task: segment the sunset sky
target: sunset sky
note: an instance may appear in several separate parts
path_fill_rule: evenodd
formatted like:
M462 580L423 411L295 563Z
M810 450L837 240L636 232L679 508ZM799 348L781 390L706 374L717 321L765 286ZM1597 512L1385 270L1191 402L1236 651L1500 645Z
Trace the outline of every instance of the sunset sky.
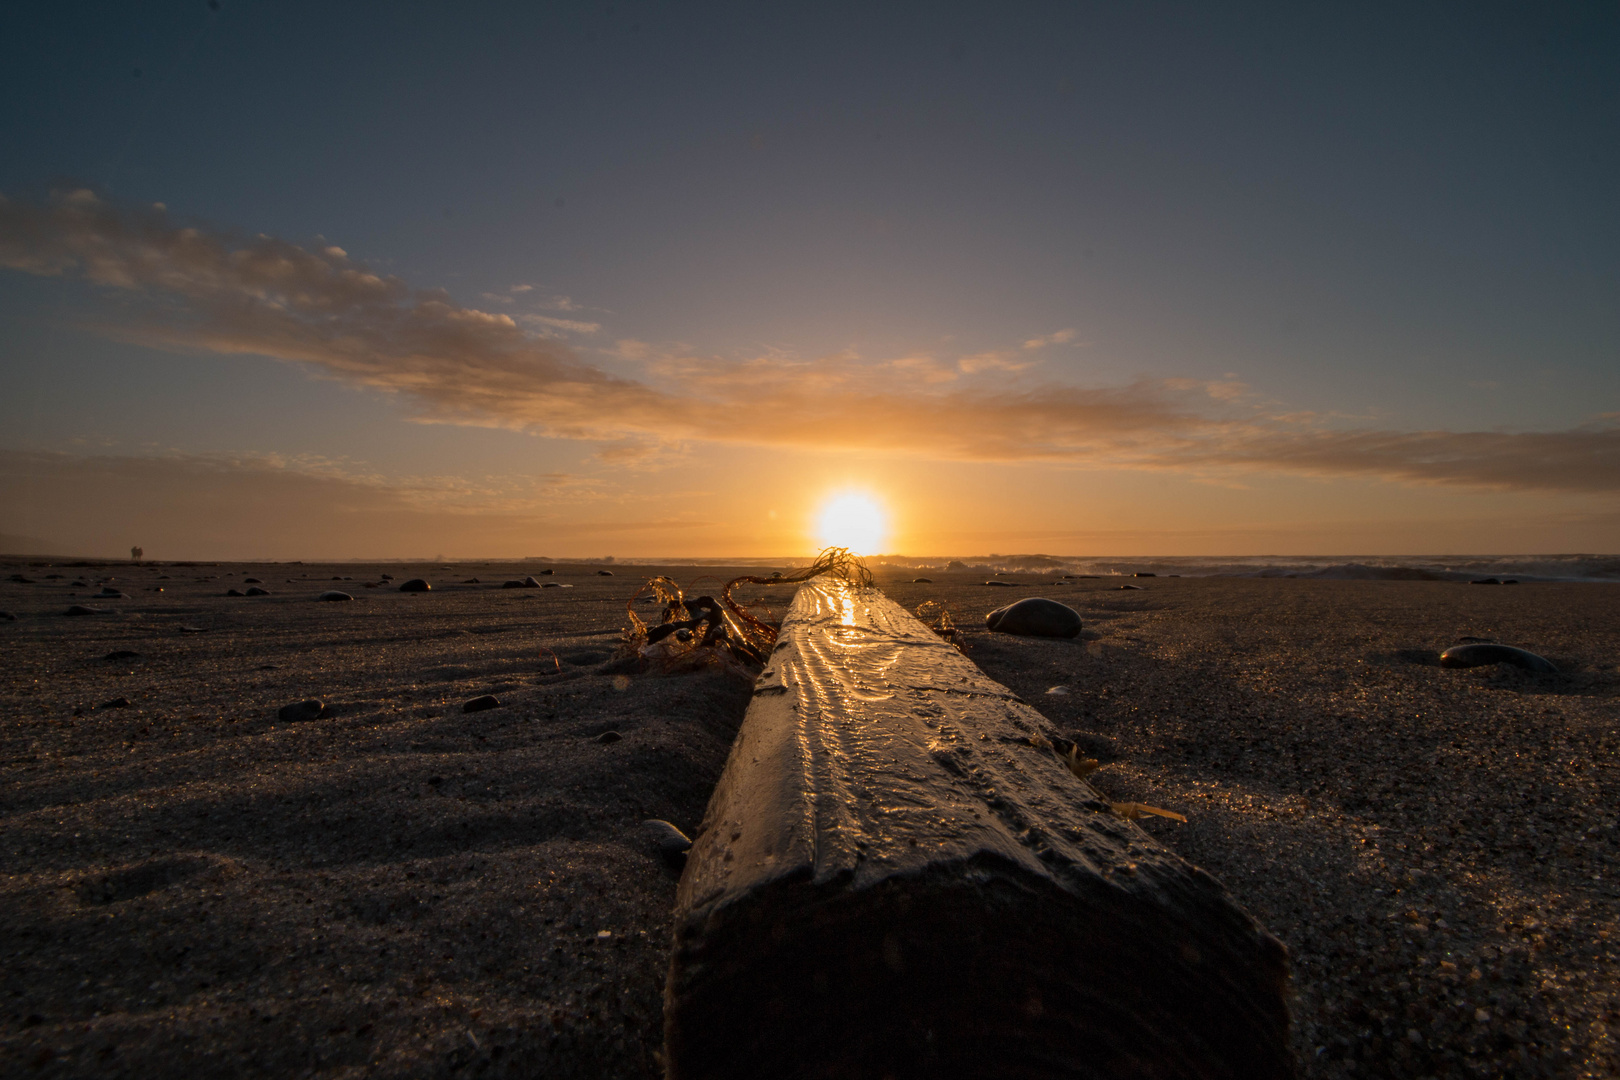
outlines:
M0 550L184 558L788 556L814 550L826 502L853 493L881 509L883 551L916 554L1401 554L1620 551L1620 8L1613 5L798 5L337 5L198 0L186 3L13 5L0 38Z

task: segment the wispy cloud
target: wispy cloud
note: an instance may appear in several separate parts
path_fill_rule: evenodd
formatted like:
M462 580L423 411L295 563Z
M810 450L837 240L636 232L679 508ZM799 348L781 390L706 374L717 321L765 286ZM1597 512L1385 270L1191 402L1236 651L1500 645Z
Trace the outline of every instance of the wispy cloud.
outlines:
M640 448L698 441L891 452L945 459L1050 462L1187 471L1258 470L1535 490L1620 492L1620 425L1610 419L1558 432L1410 432L1328 428L1318 419L1250 405L1241 383L1149 380L1109 389L1006 381L1006 373L1027 370L1046 345L1072 342L1069 330L1026 340L1023 348L980 353L943 363L927 356L875 362L848 352L809 360L773 355L739 360L668 353L641 342L620 341L616 355L639 363L645 378L623 378L586 363L543 329L596 334L598 323L488 312L456 304L443 290L415 290L396 277L374 273L334 246L306 249L268 236L237 237L178 226L160 209L117 208L86 192L71 192L43 206L0 200L0 265L38 275L73 275L144 301L108 332L148 344L178 349L261 355L307 365L336 378L414 397L427 420L527 428L555 436L611 442L631 456Z

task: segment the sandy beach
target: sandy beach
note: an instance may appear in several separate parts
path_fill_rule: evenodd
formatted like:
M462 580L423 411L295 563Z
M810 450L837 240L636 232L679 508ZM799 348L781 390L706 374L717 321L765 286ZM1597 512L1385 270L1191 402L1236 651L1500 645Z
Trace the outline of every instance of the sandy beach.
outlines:
M730 569L557 564L546 588L502 589L542 563L85 565L9 559L0 580L0 729L5 995L0 1073L48 1076L657 1076L674 877L639 824L648 817L696 826L749 700L749 683L721 670L665 677L613 663L627 599L650 574L724 581ZM1546 583L1494 588L1447 582L1018 576L1012 588L987 588L984 573L887 571L877 584L903 606L943 602L966 630L969 657L1106 763L1092 779L1108 796L1173 809L1189 820L1142 822L1159 841L1216 876L1291 949L1297 1048L1302 1076L1609 1076L1620 1070L1616 834L1620 730L1620 595L1612 585ZM1019 639L983 630L984 612L1028 594L1071 603L1088 627L1079 640ZM1533 675L1514 668L1441 669L1437 653L1467 635L1525 647L1553 660L1561 674ZM326 705L318 719L282 721L277 710L308 698ZM396 590L413 576L432 582L428 594ZM328 588L352 594L352 602L317 601ZM499 707L464 713L483 694Z

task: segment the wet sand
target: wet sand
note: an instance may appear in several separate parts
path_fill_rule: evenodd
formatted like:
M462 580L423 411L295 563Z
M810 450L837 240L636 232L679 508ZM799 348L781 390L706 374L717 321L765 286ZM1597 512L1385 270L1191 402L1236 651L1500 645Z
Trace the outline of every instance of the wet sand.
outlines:
M696 825L749 697L747 683L718 671L669 677L627 673L610 662L628 596L656 568L557 566L559 588L501 590L500 581L536 572L536 563L36 567L4 564L0 606L19 620L0 624L0 841L5 963L0 1072L40 1075L658 1075L662 984L675 882L638 826L648 816ZM1189 822L1144 821L1159 840L1219 877L1294 953L1297 1043L1305 1076L1614 1075L1620 1060L1608 1030L1618 1024L1615 749L1620 741L1620 595L1613 586L1153 578L1120 592L1117 579L985 588L983 575L935 572L915 586L910 572L878 575L880 587L905 606L944 601L968 630L971 659L1109 760L1092 779L1108 795L1182 811ZM1072 642L986 634L982 614L1027 594L1061 598L1082 612L1088 631ZM1439 669L1437 653L1463 635L1495 638L1548 656L1565 674ZM282 723L277 708L313 696L329 704L322 719ZM494 693L502 707L463 714L463 701ZM225 598L255 576L272 596ZM405 595L389 587L419 575L434 591ZM127 600L90 599L109 575ZM110 609L107 615L64 617L73 602ZM353 593L351 604L314 601L327 587ZM681 568L678 580L729 571Z

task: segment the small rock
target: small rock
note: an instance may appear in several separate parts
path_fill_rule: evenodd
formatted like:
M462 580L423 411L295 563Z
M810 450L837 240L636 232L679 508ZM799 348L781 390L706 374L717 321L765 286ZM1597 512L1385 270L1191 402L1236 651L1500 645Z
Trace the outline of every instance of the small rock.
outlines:
M612 571L604 569L600 569L596 572L598 576L614 576Z
M565 586L561 583L555 582L546 582L540 583L540 587L544 588L548 588L571 587L569 586Z
M104 587L100 592L93 594L95 598L104 599L128 599L127 594L117 590Z
M164 592L164 588L161 586L155 586L151 587L150 591L158 593Z
M394 576L390 574L384 573L380 575L380 580L385 581L390 581L394 580Z
M1071 638L1078 636L1082 629L1082 621L1078 612L1064 604L1043 597L1031 597L993 611L986 616L986 625L991 631L1020 635Z
M1478 585L1497 585L1501 583L1498 578L1492 577L1471 580L1469 584Z
M1051 687L1044 692L1048 695L1068 695L1072 692L1069 687L1065 685L1057 685Z
M70 616L83 616L103 614L108 613L104 610L76 604L71 606L66 610L65 615Z
M121 660L138 658L142 655L137 651L125 649L111 651L106 654L104 659L109 660Z
M1012 587L1016 584L1014 582L992 579L984 582L986 586Z
M98 709L125 708L132 706L130 700L124 696L120 696L105 702L97 706Z
M261 580L255 577L248 577L244 579L243 584L262 584Z
M402 592L417 593L431 591L431 585L424 579L418 578L414 578L401 583L398 587L398 591Z
M1518 579L1506 578L1501 580L1501 584L1506 585L1516 585L1520 583Z
M313 720L322 716L326 710L323 702L317 699L309 699L304 701L283 705L278 711L278 719L285 722L297 722Z
M507 580L501 587L504 589L516 589L529 587L525 581L513 580Z
M338 590L327 590L319 595L318 600L326 602L336 602L351 601L354 599L352 595Z
M15 573L9 576L9 581L20 583L33 583L32 580L19 573Z
M539 571L540 576L546 576L553 575L555 572L554 568L547 568Z
M933 583L931 578L924 577L920 577L912 579L912 583L920 583L929 584Z
M493 695L483 695L466 701L461 708L464 713L473 713L498 708L502 703Z
M224 596L229 597L241 597L245 595L243 592L233 588L227 590Z
M250 597L257 596L266 596L271 595L270 591L260 586L252 586L245 591L245 595Z
M610 744L621 740L622 736L616 731L607 731L596 737L595 741L602 744Z
M178 628L183 633L202 633L206 632L205 628L186 625L183 625Z
M670 868L678 871L683 869L687 860L687 855L692 845L692 840L670 822L660 819L648 819L642 822L642 828L660 857Z
M15 614L8 611L0 611L0 622L10 622L17 621L17 617Z
M531 575L526 577L522 582L523 586L531 588L540 587L541 583L537 581L535 577Z
M462 583L471 584L476 584L481 583L479 579L475 577L467 579Z
M1442 653L1439 660L1440 666L1448 668L1466 668L1505 663L1533 672L1549 674L1559 671L1555 665L1537 654L1522 649L1499 644L1475 643L1453 646Z
M1140 586L1128 584L1117 586L1118 591L1144 591L1144 587Z
M1157 576L1155 572L1136 572L1133 576L1137 578L1154 578Z

